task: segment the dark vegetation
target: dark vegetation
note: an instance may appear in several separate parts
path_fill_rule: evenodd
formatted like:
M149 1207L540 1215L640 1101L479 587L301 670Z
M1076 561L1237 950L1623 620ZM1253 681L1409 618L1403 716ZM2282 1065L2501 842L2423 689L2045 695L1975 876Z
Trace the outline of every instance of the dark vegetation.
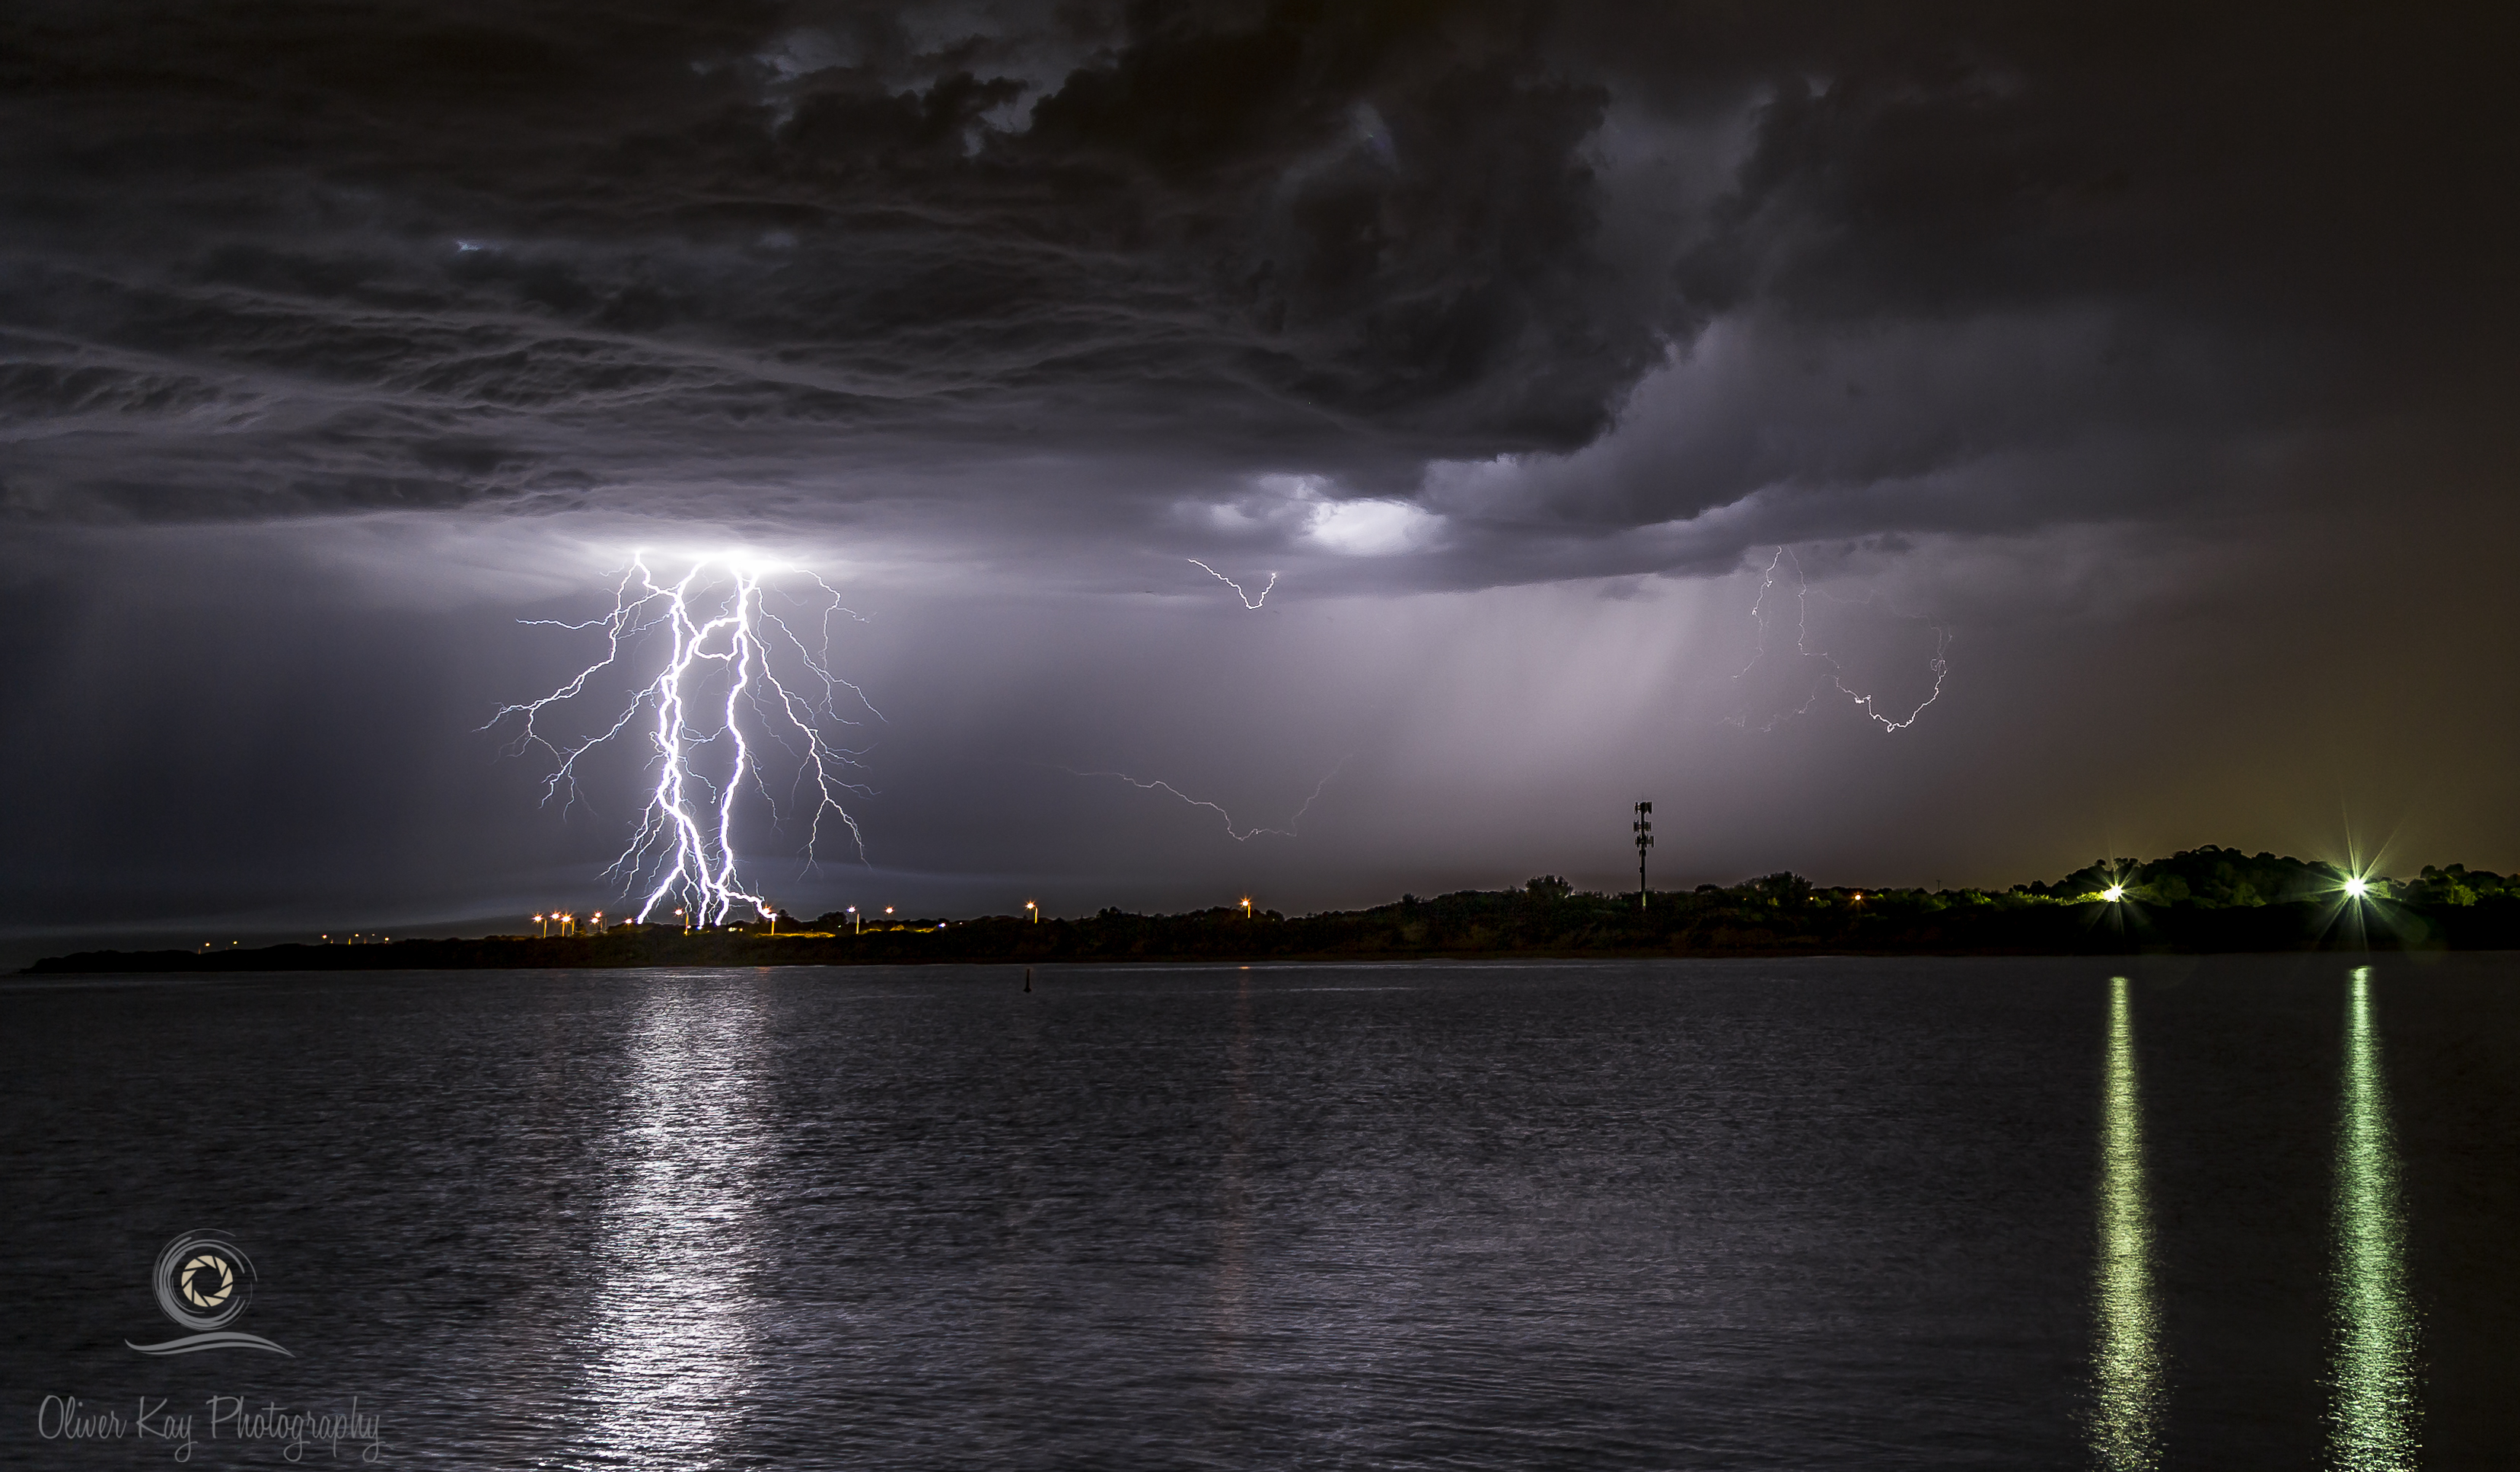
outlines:
M2331 866L2210 846L2153 862L2102 861L2058 880L1995 891L1818 887L1791 871L1696 891L1612 894L1580 893L1552 874L1506 891L1471 891L1292 918L1224 907L1182 914L1143 915L1108 908L1088 918L1031 921L1015 915L898 921L853 933L839 913L774 936L755 924L691 934L670 926L625 925L585 937L411 940L381 946L279 946L212 952L94 952L41 960L30 971L243 970L1173 960L1339 959L1518 956L1608 957L1831 954L2106 954L2152 951L2520 949L2520 876L2427 867L2414 881L2371 880L2367 898L2348 898L2346 872Z

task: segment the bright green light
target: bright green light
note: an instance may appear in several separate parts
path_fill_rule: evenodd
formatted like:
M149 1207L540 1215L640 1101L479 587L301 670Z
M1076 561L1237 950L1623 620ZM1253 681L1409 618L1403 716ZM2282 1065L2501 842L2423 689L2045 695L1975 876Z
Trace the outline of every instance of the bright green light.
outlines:
M2124 887L2113 883L2103 891L2102 898L2106 901L2114 903L2123 900L2125 892Z
M2152 1469L2161 1463L2162 1365L2151 1256L2152 1237L2145 1182L2139 1098L2127 978L2112 977L2106 1056L2098 1191L2098 1252L2094 1277L2095 1332L2091 1432L2095 1463L2103 1469Z
M2359 900L2364 897L2369 887L2367 881L2361 876L2348 878L2344 886L2344 891L2348 897Z
M2404 1226L2389 1103L2369 997L2370 967L2358 967L2352 973L2338 1143L2335 1232L2332 1282L2337 1335L2332 1358L2331 1465L2345 1472L2393 1472L2417 1465L2419 1422L2418 1322L2404 1276Z

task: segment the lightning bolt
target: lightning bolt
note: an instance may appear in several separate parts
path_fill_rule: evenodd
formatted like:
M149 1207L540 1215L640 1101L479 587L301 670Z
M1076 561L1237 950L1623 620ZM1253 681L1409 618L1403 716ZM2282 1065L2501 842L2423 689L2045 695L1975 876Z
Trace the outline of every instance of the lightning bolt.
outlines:
M1877 709L1876 696L1854 691L1843 684L1844 668L1830 653L1807 647L1807 600L1812 593L1790 549L1780 544L1764 574L1761 589L1750 615L1760 628L1759 647L1749 662L1733 677L1736 682L1751 673L1765 657L1773 615L1764 610L1780 565L1790 558L1794 563L1796 617L1795 647L1798 658L1819 659L1828 666L1827 685L1854 702L1888 734L1909 728L1938 698L1948 672L1947 652L1951 633L1946 626L1931 623L1938 640L1929 666L1934 678L1930 693L1906 718L1894 720ZM1807 713L1822 695L1821 684L1816 680L1803 703L1790 713L1773 716L1759 731L1772 732L1786 719ZM1747 712L1727 722L1746 728Z
M831 622L836 615L859 619L818 576L820 657L768 601L760 568L732 558L703 558L671 582L657 579L641 552L620 578L609 614L589 621L520 620L523 624L606 632L605 655L539 699L502 707L483 730L513 723L512 755L539 747L555 761L544 789L545 804L566 789L563 813L578 799L579 763L588 753L642 726L653 778L632 839L605 872L641 900L636 918L643 921L671 899L680 899L695 924L719 924L740 904L766 917L772 907L738 877L735 829L739 800L748 788L766 801L775 825L786 822L762 758L775 746L791 760L790 806L811 805L804 854L811 865L827 819L835 814L864 861L863 835L840 796L869 790L845 778L860 756L824 736L824 722L856 725L835 709L841 690L880 721L862 691L830 669ZM662 666L600 734L582 738L548 735L543 724L588 691L590 683L661 645Z
M1272 591L1281 574L1274 572L1269 574L1269 581L1256 600L1250 597L1240 585L1196 558L1187 558L1192 564L1199 567L1232 589L1242 602L1246 609L1257 610L1263 607L1268 593Z
M1062 767L1054 769L1081 778L1109 778L1118 780L1142 790L1162 790L1192 807L1210 810L1223 820L1228 835L1238 843L1262 834L1297 838L1296 828L1300 820L1350 759L1344 757L1317 784L1314 790L1286 821L1283 827L1258 826L1238 830L1229 812L1219 804L1191 796L1162 780L1145 781L1117 771L1084 771Z

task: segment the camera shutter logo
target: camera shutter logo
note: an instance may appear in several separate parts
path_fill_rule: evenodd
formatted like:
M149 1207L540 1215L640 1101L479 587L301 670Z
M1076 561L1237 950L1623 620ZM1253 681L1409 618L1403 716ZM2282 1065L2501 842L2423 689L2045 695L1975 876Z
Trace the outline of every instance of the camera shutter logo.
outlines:
M127 1347L148 1355L174 1355L228 1348L256 1349L292 1357L291 1352L260 1336L227 1328L248 1308L256 1278L249 1258L223 1232L195 1230L176 1237L158 1255L151 1281L159 1309L181 1328L194 1331L183 1337L151 1346L126 1342Z

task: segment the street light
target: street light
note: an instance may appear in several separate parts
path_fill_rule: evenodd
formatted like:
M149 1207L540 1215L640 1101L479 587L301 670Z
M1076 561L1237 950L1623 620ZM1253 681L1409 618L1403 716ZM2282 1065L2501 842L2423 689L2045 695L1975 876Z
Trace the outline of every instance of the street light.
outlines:
M1246 896L1239 902L1245 913L1246 921L1251 918L1251 909L1252 901Z
M1024 907L1030 914L1031 921L1037 924L1040 918L1037 902L1027 900Z
M538 938L548 938L548 924L545 914L537 914L532 917L538 926Z
M846 914L851 917L853 935L862 932L863 918L856 906L846 907Z

